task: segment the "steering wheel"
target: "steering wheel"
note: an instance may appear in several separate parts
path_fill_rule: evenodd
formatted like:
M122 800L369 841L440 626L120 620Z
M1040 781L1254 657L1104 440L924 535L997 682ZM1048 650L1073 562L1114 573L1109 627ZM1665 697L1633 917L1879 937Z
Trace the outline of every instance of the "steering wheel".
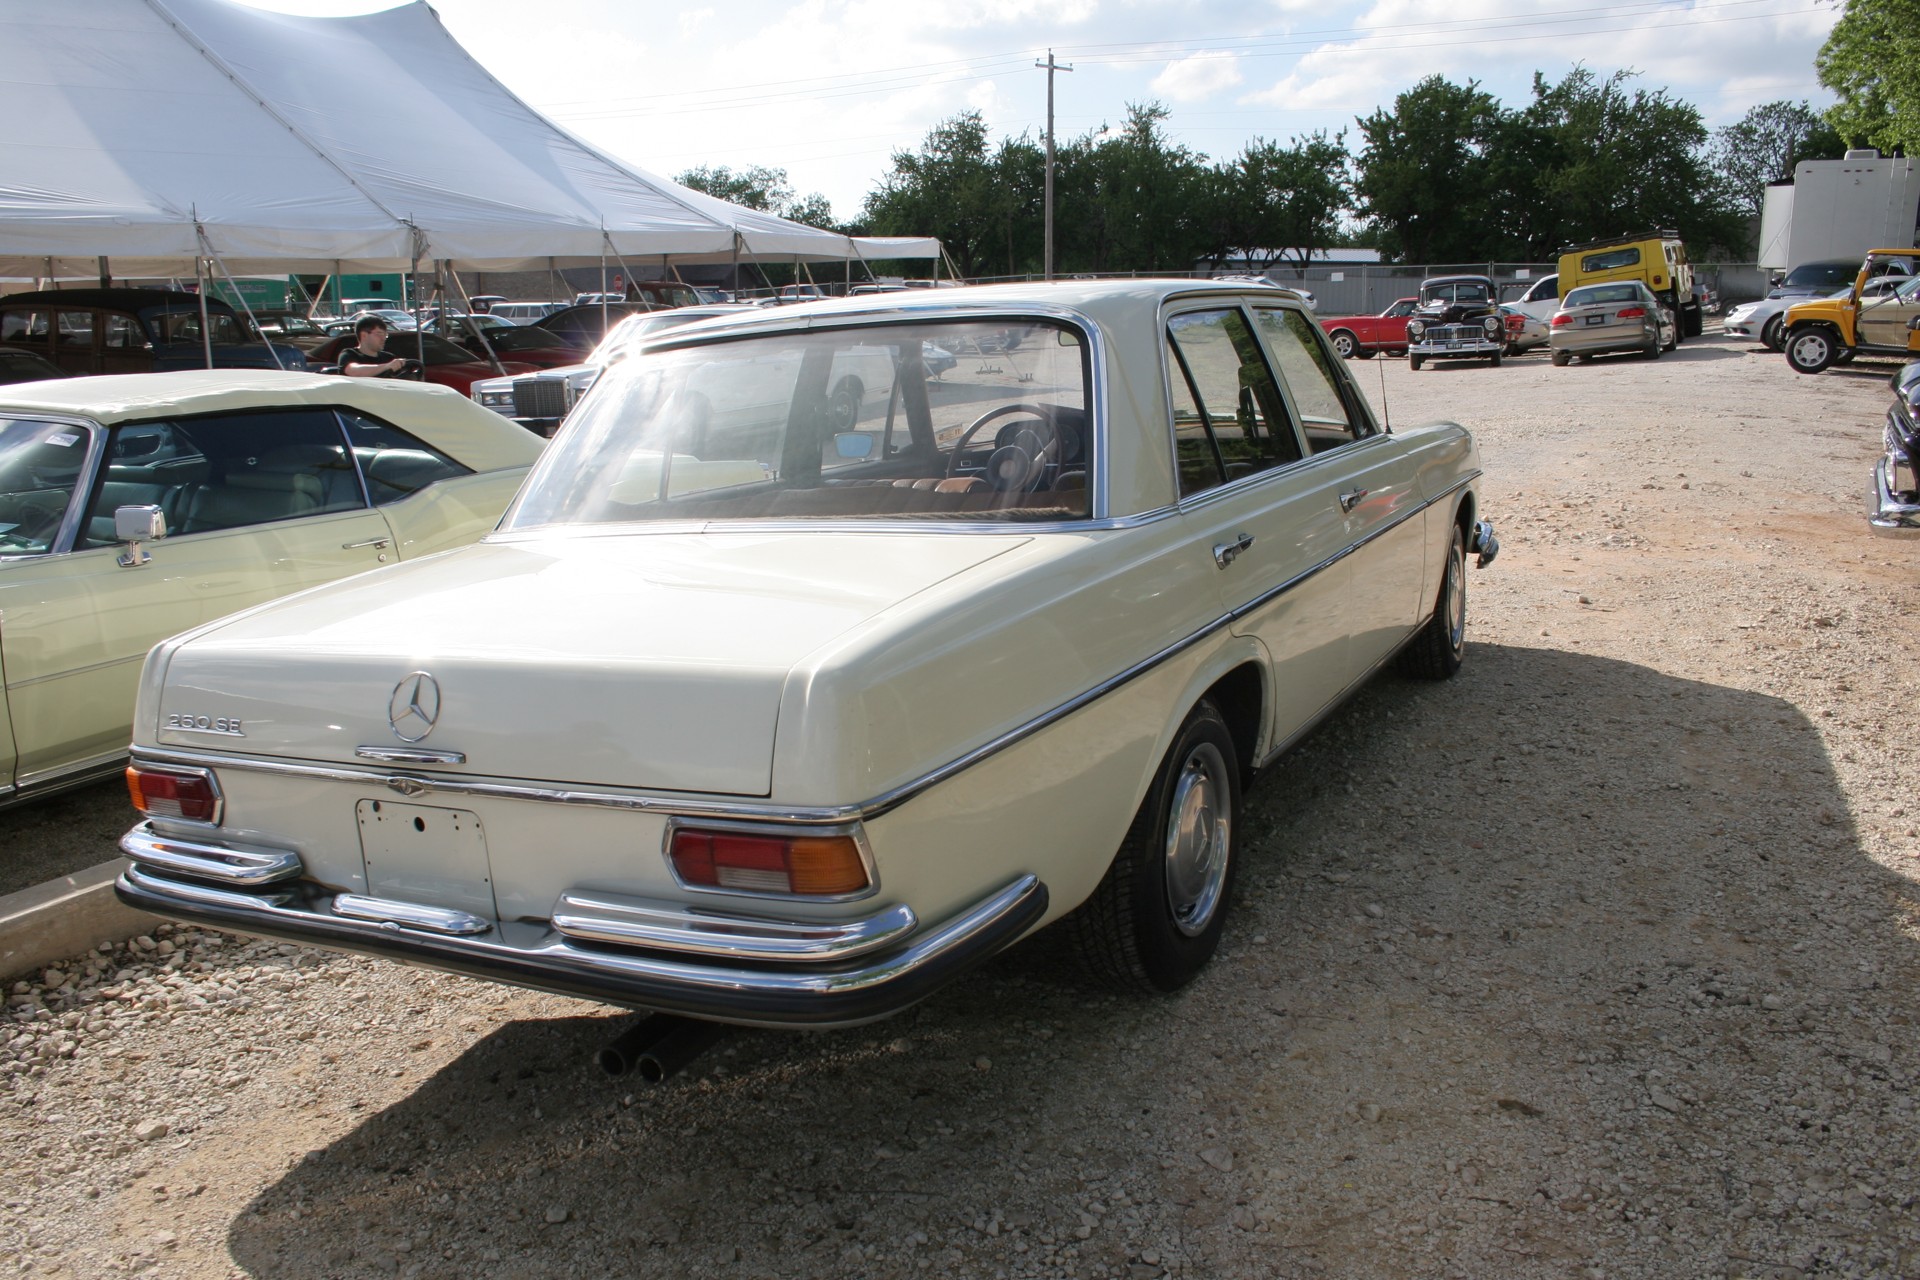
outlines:
M960 461L973 438L989 425L1003 418L1022 416L1024 421L1008 442L994 449L984 467L984 477L993 489L1005 492L1027 491L1038 487L1048 468L1061 452L1060 432L1053 411L1034 404L1014 403L991 409L967 426L950 453L946 473L950 479L957 474Z
M405 362L400 370L376 375L385 378L420 380L424 379L424 366L419 360L411 358L404 358Z

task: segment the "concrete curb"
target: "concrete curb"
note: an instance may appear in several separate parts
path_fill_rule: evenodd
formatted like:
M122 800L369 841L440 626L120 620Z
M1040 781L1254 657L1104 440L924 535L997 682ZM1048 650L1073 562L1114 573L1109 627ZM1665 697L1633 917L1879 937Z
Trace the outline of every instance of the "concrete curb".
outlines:
M123 906L113 894L113 883L129 861L117 859L0 898L0 979L12 979L93 950L102 942L119 942L146 933L162 921L157 917Z

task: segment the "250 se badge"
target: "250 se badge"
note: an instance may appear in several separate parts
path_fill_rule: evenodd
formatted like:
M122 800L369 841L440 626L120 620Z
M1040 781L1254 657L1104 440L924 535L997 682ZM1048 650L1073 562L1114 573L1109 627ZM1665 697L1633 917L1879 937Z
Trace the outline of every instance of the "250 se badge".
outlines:
M169 713L166 717L165 725L167 729L185 732L205 733L239 737L244 737L243 722L240 718L214 717L189 713Z

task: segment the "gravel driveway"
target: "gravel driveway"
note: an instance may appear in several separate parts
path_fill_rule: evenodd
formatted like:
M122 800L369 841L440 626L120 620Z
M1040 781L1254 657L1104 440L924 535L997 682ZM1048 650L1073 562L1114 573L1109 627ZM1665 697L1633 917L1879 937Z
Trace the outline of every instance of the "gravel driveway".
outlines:
M1502 556L1470 581L1471 652L1461 678L1438 688L1384 676L1249 793L1242 899L1217 963L1181 997L1142 1003L1089 993L1045 934L901 1018L853 1032L733 1035L685 1075L651 1091L600 1077L589 1056L627 1018L610 1008L297 948L173 929L14 988L0 1031L0 1247L37 1275L530 1277L1774 1277L1920 1275L1913 1084L1919 891L1910 709L1920 703L1913 647L1920 545L1872 539L1861 500L1888 396L1882 366L1797 377L1779 357L1708 338L1654 362L1626 358L1552 370L1542 352L1495 368L1380 360L1354 367L1398 423L1450 415L1479 435ZM129 818L110 788L70 821L118 830Z

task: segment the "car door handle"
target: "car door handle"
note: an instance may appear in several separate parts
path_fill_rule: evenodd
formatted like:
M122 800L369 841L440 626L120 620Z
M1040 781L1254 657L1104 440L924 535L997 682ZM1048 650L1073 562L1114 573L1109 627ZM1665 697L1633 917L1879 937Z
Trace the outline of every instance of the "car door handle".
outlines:
M1369 494L1369 490L1362 488L1357 488L1343 492L1338 495L1338 500L1344 514L1349 513Z
M1249 534L1241 533L1231 542L1216 543L1212 549L1214 558L1218 567L1224 570L1243 552L1251 548L1255 539Z
M385 548L390 544L391 539L386 536L373 539L342 544L342 549Z

